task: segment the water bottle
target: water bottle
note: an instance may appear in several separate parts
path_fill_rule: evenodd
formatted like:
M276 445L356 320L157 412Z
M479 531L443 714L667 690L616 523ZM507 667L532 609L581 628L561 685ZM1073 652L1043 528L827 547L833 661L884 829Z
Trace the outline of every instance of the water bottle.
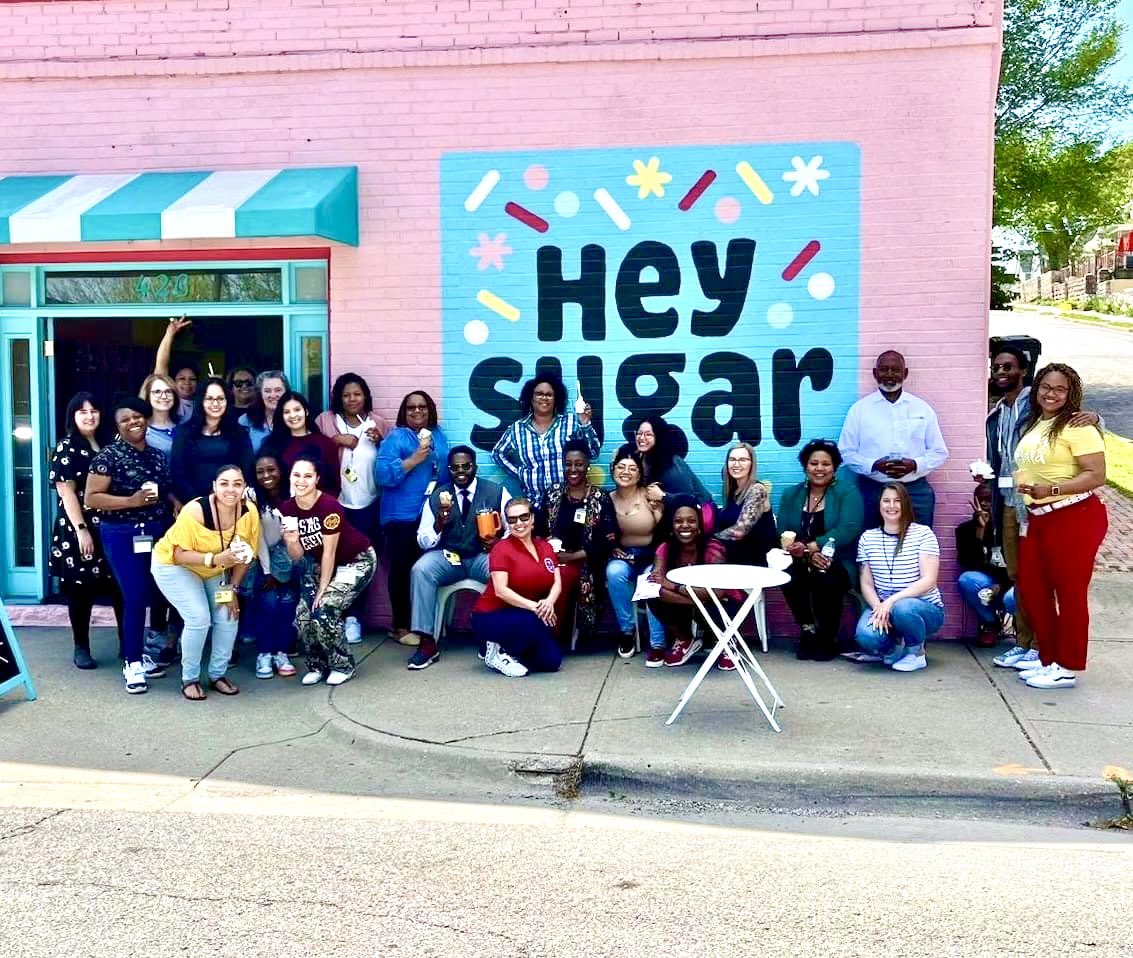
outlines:
M822 548L821 553L827 560L832 562L834 558L836 550L836 541L831 537Z

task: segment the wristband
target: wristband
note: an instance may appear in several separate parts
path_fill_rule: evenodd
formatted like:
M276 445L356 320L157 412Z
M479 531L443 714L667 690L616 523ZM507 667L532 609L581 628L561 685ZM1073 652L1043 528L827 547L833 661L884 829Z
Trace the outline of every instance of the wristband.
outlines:
M77 530L86 530L88 526L84 523L79 523L76 527Z

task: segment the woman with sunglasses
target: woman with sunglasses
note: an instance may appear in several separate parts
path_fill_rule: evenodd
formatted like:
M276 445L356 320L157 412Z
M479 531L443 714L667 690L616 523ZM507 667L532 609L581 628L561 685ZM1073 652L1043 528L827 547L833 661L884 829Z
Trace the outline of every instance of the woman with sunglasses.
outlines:
M1030 397L1030 410L1025 430L1015 450L1016 482L1020 509L1025 510L1025 534L1019 545L1018 593L1037 638L1041 664L1019 673L1029 687L1052 690L1075 687L1078 672L1086 669L1089 626L1088 593L1096 556L1108 528L1107 511L1095 491L1106 482L1105 444L1099 426L1073 426L1069 423L1082 408L1083 388L1079 374L1066 364L1052 363L1038 371Z
M804 481L786 489L780 501L778 516L778 539L793 560L788 572L791 578L781 589L801 632L797 656L800 660L828 661L838 655L837 640L844 600L856 578L854 559L864 520L862 499L854 478L838 480L837 472L842 463L842 457L835 443L824 438L807 442L797 457L806 474Z
M237 423L230 392L224 381L218 377L207 377L199 386L195 405L189 418L175 430L170 460L174 496L183 503L211 495L217 470L223 465L236 464L247 479L253 472L251 448L247 434Z
M534 510L530 499L518 497L508 501L504 517L511 533L494 545L489 556L489 582L473 608L472 627L486 666L509 677L520 677L532 672L555 672L561 667L562 654L556 635L557 618L555 609L561 590L561 580L556 552L548 541L534 536Z
M396 426L381 442L375 464L375 478L382 491L380 502L380 516L388 573L388 590L392 612L392 638L403 645L417 646L421 639L411 629L410 579L412 567L421 554L417 541L417 529L426 497L431 491L430 484L447 477L448 440L439 424L436 404L428 393L417 389L404 397L397 413Z

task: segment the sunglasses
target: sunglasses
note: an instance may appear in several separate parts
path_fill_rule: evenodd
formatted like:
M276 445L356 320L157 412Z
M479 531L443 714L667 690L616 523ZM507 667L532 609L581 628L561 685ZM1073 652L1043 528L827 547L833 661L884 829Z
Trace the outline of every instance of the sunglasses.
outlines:
M530 521L532 517L532 515L530 511L519 514L516 514L507 516L508 523L512 525Z
M254 380L248 379L237 378L232 380L232 386L239 388L249 388L254 386Z

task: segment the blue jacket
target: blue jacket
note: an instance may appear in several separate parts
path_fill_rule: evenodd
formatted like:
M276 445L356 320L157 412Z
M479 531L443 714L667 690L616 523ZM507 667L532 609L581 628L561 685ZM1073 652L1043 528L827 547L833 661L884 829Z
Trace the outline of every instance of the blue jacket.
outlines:
M426 490L430 482L447 475L448 441L439 426L432 429L433 449L431 456L408 472L404 471L403 464L419 447L417 432L407 427L397 427L384 438L379 447L374 469L375 482L384 489L381 497L380 524L396 521L415 522L419 520L426 497Z

